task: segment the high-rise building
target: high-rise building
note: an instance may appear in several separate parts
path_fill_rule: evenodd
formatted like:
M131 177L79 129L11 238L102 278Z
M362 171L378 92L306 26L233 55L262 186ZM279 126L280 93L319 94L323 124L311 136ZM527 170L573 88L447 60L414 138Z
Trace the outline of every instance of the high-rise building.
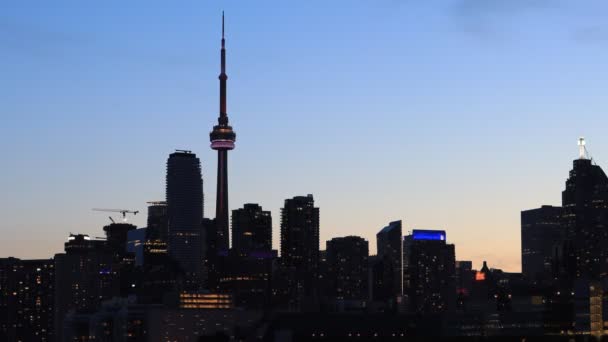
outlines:
M144 248L144 263L154 262L154 257L160 254L167 254L168 230L168 223L167 202L163 201L159 201L155 202L148 202L148 209L147 224Z
M293 306L298 307L301 303L296 303L306 297L316 295L315 291L318 274L319 252L319 208L315 207L313 196L310 194L306 196L297 196L291 199L286 199L285 204L281 211L281 262L282 266L291 270L289 289L292 293L290 300Z
M211 148L218 151L217 180L216 205L216 213L215 222L217 237L217 245L218 251L227 251L229 246L229 223L228 190L228 151L234 149L235 144L236 135L229 123L227 112L227 84L226 63L226 56L224 32L224 16L222 15L221 65L221 72L219 76L220 84L220 111L218 119L218 124L214 126L210 134Z
M424 314L445 312L455 309L456 303L455 258L455 249L453 244L446 244L446 231L430 230L413 230L412 234L404 237L404 291L410 311Z
M563 223L567 232L567 240L570 244L567 248L569 274L577 278L599 279L601 275L605 275L607 270L605 245L607 245L608 225L608 178L602 169L590 160L581 155L581 159L574 160L570 176L566 182L566 188L562 193Z
M53 315L54 303L54 264L52 259L36 260L22 260L14 258L0 259L0 341L54 341Z
M377 256L382 265L382 279L383 289L379 289L375 295L375 299L384 300L393 299L403 294L403 281L402 246L402 222L401 220L391 222L376 234L377 244Z
M566 232L562 223L562 207L557 207L544 205L540 208L523 211L521 213L521 244L522 273L526 278L535 282L544 281L549 281L554 278L557 274L558 263L561 258L564 243L566 236Z
M65 244L65 253L56 254L54 258L55 280L54 287L55 291L54 302L54 324L56 340L63 341L63 323L67 313L71 311L80 312L95 310L103 300L107 300L115 296L120 296L120 288L121 274L120 265L115 263L113 252L107 247L105 240L95 240L84 234L69 235L68 240Z
M166 191L168 226L169 237L168 242L168 251L170 256L176 260L189 279L193 280L200 279L203 271L204 248L202 231L203 211L203 185L200 162L196 155L188 151L179 150L171 154L167 162Z
M608 178L602 169L591 160L587 158L584 148L584 139L580 138L579 145L581 152L579 158L573 161L573 167L566 182L566 187L562 194L563 224L566 231L566 273L571 277L598 280L608 274L608 251L605 247L608 243L608 191Z
M334 293L330 294L337 299L350 300L364 300L368 299L368 264L369 250L368 241L358 236L349 236L330 239L326 244L328 270L327 275L330 284L329 289Z
M241 255L247 255L252 252L256 251L260 252L272 250L272 220L270 211L263 211L262 207L257 204L245 204L243 208L237 209L232 211L232 249L237 253Z

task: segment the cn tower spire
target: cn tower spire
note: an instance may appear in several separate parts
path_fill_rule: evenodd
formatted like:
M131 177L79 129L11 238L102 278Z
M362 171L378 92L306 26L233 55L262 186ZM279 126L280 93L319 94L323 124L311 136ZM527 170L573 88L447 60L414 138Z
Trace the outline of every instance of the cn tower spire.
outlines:
M216 236L210 238L215 238L216 242L216 247L218 251L227 251L229 246L229 217L228 194L228 151L234 149L235 145L236 135L232 128L229 124L227 112L227 85L226 64L225 35L224 14L222 14L221 64L221 72L219 76L220 84L220 111L218 119L218 124L214 126L210 134L211 149L217 150L218 154L217 184L216 201Z
M221 51L221 72L219 76L220 84L220 115L217 122L221 125L228 125L227 108L227 92L226 90L227 86L226 63L225 37L224 12L222 12L222 28Z

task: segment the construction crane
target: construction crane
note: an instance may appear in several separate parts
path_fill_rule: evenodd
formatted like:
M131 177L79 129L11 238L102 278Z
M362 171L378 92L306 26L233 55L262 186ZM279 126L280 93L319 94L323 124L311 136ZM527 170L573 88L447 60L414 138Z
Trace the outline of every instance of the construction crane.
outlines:
M131 214L136 215L140 212L138 211L134 211L123 209L106 209L94 208L91 210L95 211L106 212L114 212L121 213L123 218L123 222L126 222L127 220L126 214ZM114 221L110 216L110 220L114 223Z

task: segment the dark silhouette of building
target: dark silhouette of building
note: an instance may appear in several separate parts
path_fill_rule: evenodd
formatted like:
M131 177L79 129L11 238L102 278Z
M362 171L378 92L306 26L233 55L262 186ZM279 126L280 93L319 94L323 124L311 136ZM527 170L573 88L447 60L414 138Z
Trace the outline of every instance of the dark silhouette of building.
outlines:
M319 208L314 207L313 195L297 196L291 199L286 199L285 204L281 211L281 265L285 268L289 278L288 285L290 308L299 309L305 304L311 304L312 302L303 303L304 298L313 298L317 296L315 292L318 275L319 251Z
M466 304L470 296L473 282L475 274L472 268L472 261L456 261L455 268L456 273L457 309L462 310L466 309Z
M381 265L382 276L382 287L377 289L374 297L378 300L393 300L403 295L402 239L402 223L400 220L391 222L376 234L377 246L377 254L378 260Z
M247 255L251 252L256 251L268 251L272 250L272 220L270 211L263 211L261 206L257 204L245 204L243 208L232 211L232 249L239 254L243 255Z
M260 310L269 308L271 306L272 290L272 275L274 263L277 258L277 254L276 250L259 251L252 251L247 254L239 254L234 250L230 250L226 256L219 256L218 261L218 265L221 275L219 281L219 292L230 294L234 299L234 305L239 308Z
M116 295L120 295L120 269L114 262L113 253L107 248L105 240L93 240L86 235L78 234L69 236L68 240L65 244L65 253L56 254L54 258L55 264L54 329L58 340L63 342L63 324L66 314L71 311L76 312L83 312L95 310L103 300L109 299Z
M155 263L155 256L167 254L168 236L168 219L167 202L163 201L158 201L156 202L148 202L148 209L147 224L144 248L144 263Z
M523 211L521 213L521 246L522 272L525 277L535 282L551 282L553 278L557 276L558 263L561 258L563 246L566 236L566 231L562 223L562 208L544 205L540 208Z
M455 309L456 299L455 266L455 249L453 244L447 244L445 231L427 230L413 230L412 234L404 237L404 291L410 311L424 314L439 313Z
M264 309L269 307L271 303L271 280L273 265L277 257L277 252L272 249L272 226L271 215L269 211L263 211L258 204L245 204L242 209L232 210L232 249L226 253L220 252L217 256L216 266L219 272L219 291L232 294L236 307L251 309Z
M14 258L0 259L0 341L54 341L53 313L54 307L54 263L52 259L34 260L22 260Z
M143 227L145 228L140 228L129 231L127 235L127 252L134 255L135 259L135 266L143 266L145 243L145 237L147 232L147 228Z
M168 253L179 265L193 283L200 282L203 270L204 248L202 228L203 212L203 185L200 162L196 155L188 151L179 150L171 154L167 162L166 191L169 238L168 245Z
M137 226L127 223L113 223L103 227L106 237L106 246L112 254L117 262L122 262L125 258L129 258L129 262L134 262L134 254L127 252L128 238L129 232L137 230Z
M591 160L582 155L581 157L573 162L573 167L566 182L566 187L562 194L563 224L566 231L566 251L567 255L566 266L568 276L576 278L583 278L597 280L605 276L608 269L608 228L608 178L603 170Z
M358 236L346 236L348 237L333 238L326 243L328 269L327 276L331 285L328 289L332 290L331 296L339 300L368 300L368 264L369 250L368 241Z
M222 15L221 65L221 72L219 76L220 84L220 114L218 120L218 124L214 126L210 134L211 148L218 151L217 181L216 204L216 214L215 221L217 236L217 245L218 251L227 251L229 246L228 187L228 151L234 149L235 144L236 135L229 123L227 112L227 89L226 56L224 32L224 18Z

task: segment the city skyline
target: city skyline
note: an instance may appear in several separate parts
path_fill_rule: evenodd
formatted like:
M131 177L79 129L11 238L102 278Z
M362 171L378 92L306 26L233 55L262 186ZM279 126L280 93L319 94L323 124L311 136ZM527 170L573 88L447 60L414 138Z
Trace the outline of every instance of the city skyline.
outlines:
M524 105L500 108L482 100L474 102L481 107L457 118L451 115L466 108L471 96L450 100L458 104L452 110L432 102L426 87L441 81L440 77L418 90L414 89L421 75L413 75L410 83L400 84L368 55L350 60L357 65L340 66L334 55L317 76L329 80L329 85L310 90L319 79L291 70L299 65L319 66L321 61L274 62L277 69L262 68L274 54L286 49L285 33L276 32L271 26L284 20L267 18L268 26L254 26L259 32L248 32L246 10L228 9L231 76L231 119L239 129L239 149L231 155L231 210L256 202L277 217L284 199L313 193L321 215L321 247L331 238L357 234L371 242L378 231L389 221L402 220L404 236L414 228L447 230L458 260L473 260L476 269L482 261L510 271L520 270L520 211L546 204L558 205L571 162L577 157L576 138L586 134L592 154L603 167L608 143L601 133L603 104L598 98L591 109L576 116L575 106L600 94L577 94L569 101L554 103L527 101L530 107L504 122L501 116ZM217 8L209 7L196 13L209 20L198 27L196 34L203 33L204 41L187 42L198 60L167 67L163 75L174 82L173 74L193 73L178 99L192 102L174 107L173 101L157 102L147 109L138 105L167 90L160 77L155 79L149 96L144 90L132 99L120 98L120 91L133 91L128 87L104 92L99 99L86 98L66 107L70 115L58 115L51 121L45 115L57 114L73 88L66 83L44 95L34 88L32 101L23 101L21 87L38 84L43 88L55 83L26 77L9 93L7 134L1 134L7 160L12 160L2 174L4 188L8 190L0 201L4 220L0 231L11 234L0 246L7 256L45 259L60 250L70 231L96 235L107 222L107 216L89 211L94 207L122 207L142 211L147 201L164 200L162 172L167 155L179 148L191 150L201 157L206 199L214 198L214 157L210 152L204 129L216 115L217 93ZM44 52L3 47L10 57L9 65L21 67L60 61L59 50L43 43ZM342 57L358 45L348 41L363 33L332 30L346 40L316 45ZM363 39L381 52L383 59L393 68L406 51L375 42L371 33ZM339 88L350 81L350 67L357 69L367 78L366 98L358 99L360 89ZM68 78L100 86L114 84L90 74L85 80L67 72ZM61 28L51 38L61 41L76 52L89 49L61 36ZM104 95L111 99L89 118L76 114L102 104ZM522 90L515 89L517 79L509 79L511 95L526 100ZM149 108L155 108L149 126L137 127ZM495 58L503 49L489 44L484 51ZM278 248L279 227L276 221L273 226L274 248ZM299 83L302 87L292 93L277 88ZM334 126L343 130L332 141L326 138ZM560 94L561 88L533 93L545 96ZM383 30L399 23L394 16L384 22ZM131 220L138 226L146 226L143 214ZM155 62L135 71L148 75ZM446 88L460 84L448 75ZM321 27L336 29L325 16ZM214 213L213 201L207 201L205 212ZM551 129L551 134L535 134L537 128ZM413 69L403 67L397 74L404 77ZM118 65L115 75L126 72L127 65ZM373 89L396 89L385 96ZM41 24L41 31L29 30L33 37L49 28ZM424 118L414 112L427 110L433 113ZM350 8L357 19L364 8ZM52 198L67 195L71 198L55 203ZM399 119L394 125L375 118ZM265 86L274 92L248 90ZM48 167L41 172L31 167L38 164ZM19 155L16 143L30 154ZM449 138L452 125L458 128L458 133ZM33 139L23 146L20 135ZM293 101L292 105L281 102L271 106L274 100ZM25 53L30 57L18 63L17 58ZM550 121L545 120L557 109L559 113ZM311 16L312 10L305 6L303 14ZM401 108L413 104L402 117ZM348 101L353 102L344 112L341 108ZM489 116L480 116L484 110L493 110ZM423 6L416 10L424 14L429 9ZM153 14L142 22L152 24ZM140 114L128 115L129 107ZM89 183L86 193L78 189ZM280 156L295 154L293 160ZM252 97L264 95L258 103ZM416 94L424 96L411 103ZM185 26L196 24L194 17ZM135 28L123 21L124 28ZM117 58L101 69L121 60ZM116 108L118 113L104 115ZM187 113L176 117L176 111Z

